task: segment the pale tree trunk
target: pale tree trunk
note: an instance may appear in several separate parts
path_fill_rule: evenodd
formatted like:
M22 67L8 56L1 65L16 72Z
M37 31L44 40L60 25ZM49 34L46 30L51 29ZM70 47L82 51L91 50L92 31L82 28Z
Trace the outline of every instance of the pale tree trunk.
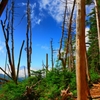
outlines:
M100 54L100 20L99 16L100 18L99 13L98 7L97 0L94 0L95 6L96 17L97 25L98 38L99 51L99 56Z
M77 100L87 100L87 86L86 71L86 60L85 58L86 52L85 48L86 50L85 41L85 0L77 0L77 17L76 26L77 24L76 29L76 73L77 89Z

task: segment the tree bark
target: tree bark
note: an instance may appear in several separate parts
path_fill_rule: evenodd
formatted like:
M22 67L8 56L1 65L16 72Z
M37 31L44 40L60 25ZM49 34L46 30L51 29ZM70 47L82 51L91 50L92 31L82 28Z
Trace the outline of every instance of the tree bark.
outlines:
M30 13L29 0L28 0L27 5L27 25L26 38L26 44L27 48L26 46L27 52L27 67L28 73L28 77L30 77L30 57L29 50L30 52L29 48L30 50L29 45L29 35L30 23Z
M86 71L86 63L85 54L86 56L85 47L86 49L85 42L85 0L77 0L77 14L76 29L76 33L77 31L76 36L76 73L77 89L77 100L87 100L87 86Z

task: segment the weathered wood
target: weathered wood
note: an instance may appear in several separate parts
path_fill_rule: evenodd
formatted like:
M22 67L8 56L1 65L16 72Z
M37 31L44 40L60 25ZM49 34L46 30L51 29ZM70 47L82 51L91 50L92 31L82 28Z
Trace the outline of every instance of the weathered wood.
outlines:
M88 93L87 88L88 84L87 86L86 71L86 58L85 60L86 56L86 52L85 39L85 0L77 0L77 14L76 29L76 74L77 90L77 100L87 100Z
M20 63L22 52L22 51L25 41L23 40L20 51L18 63L17 68L17 78L16 78L18 81L18 77L19 71Z

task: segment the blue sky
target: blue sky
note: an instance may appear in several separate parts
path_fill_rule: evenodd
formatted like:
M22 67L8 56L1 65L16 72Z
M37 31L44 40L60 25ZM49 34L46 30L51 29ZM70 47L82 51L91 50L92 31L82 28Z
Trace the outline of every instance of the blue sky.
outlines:
M45 64L45 59L46 53L48 53L49 59L49 66L51 69L51 56L50 51L51 53L50 46L50 41L52 37L53 39L53 46L56 51L59 47L59 43L61 35L61 29L62 21L63 17L64 5L61 1L62 0L30 0L32 11L31 18L32 16L31 22L32 20L32 34L33 32L32 41L32 65L32 69L41 69L42 67L42 60L43 60ZM18 62L18 57L20 49L22 42L22 41L26 39L26 25L27 25L26 21L26 17L25 16L19 25L19 23L22 17L25 13L26 9L26 1L28 0L15 0L16 7L15 10L15 28L14 32L15 44L15 61L16 67ZM6 51L4 41L5 41L4 38L2 30L0 25L0 66L2 66L2 68L5 64ZM26 54L25 50L23 50L22 55L21 61L21 65L19 66L27 65L26 62ZM5 16L5 10L0 19L4 20ZM90 12L91 10L91 6L87 7L87 12ZM56 60L57 56L57 52L54 57ZM26 45L26 41L24 47L24 49ZM70 7L72 6L70 5L69 5Z

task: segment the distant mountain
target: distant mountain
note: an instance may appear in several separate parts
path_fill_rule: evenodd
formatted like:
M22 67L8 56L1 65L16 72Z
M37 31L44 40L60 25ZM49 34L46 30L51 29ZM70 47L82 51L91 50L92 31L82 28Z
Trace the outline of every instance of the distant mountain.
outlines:
M25 79L25 76L24 73L25 75L24 70L27 74L27 69L26 66L20 66L19 69L19 76L18 81L21 81ZM4 78L4 74L1 74L0 72L0 77L3 78ZM7 80L11 79L6 75L5 74L5 79L9 79ZM26 77L27 79L27 75L26 73ZM25 71L25 70L26 70L26 71Z
M4 74L0 74L0 77L3 78L4 78Z
M0 78L4 78L4 74L1 74L0 72ZM5 74L5 79L9 79L10 78L6 75Z
M25 79L24 77L20 77L19 76L18 81L21 81ZM4 78L4 74L0 74L0 78ZM5 75L5 79L10 80L10 78L9 77Z
M20 66L19 69L21 70L28 67L24 66Z

